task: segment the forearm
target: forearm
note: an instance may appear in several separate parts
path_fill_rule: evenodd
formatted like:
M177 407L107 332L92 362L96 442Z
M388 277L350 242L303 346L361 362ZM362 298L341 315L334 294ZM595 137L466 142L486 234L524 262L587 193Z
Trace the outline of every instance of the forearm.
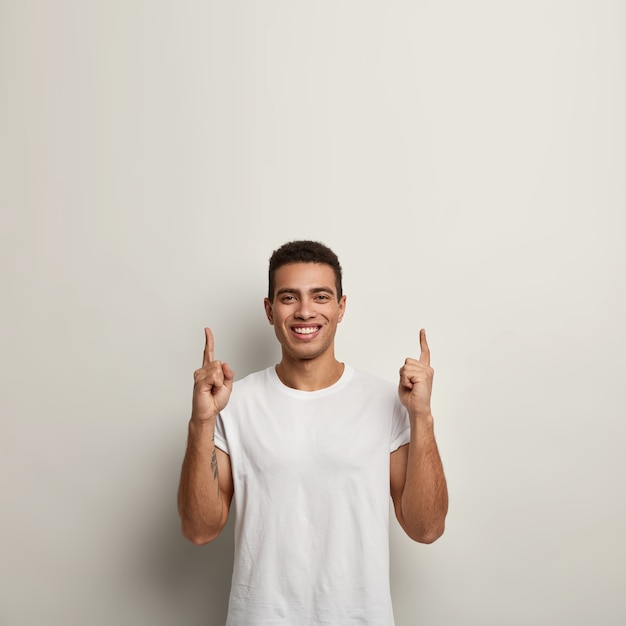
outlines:
M447 486L442 464L434 434L434 423L431 415L428 419L411 417L411 435L408 451L405 482L401 500L401 512L406 532L415 540L424 543L431 543L443 534L448 506L448 497Z
M228 513L228 509L220 489L217 453L214 442L214 430L215 420L204 422L197 422L192 419L189 424L187 448L183 462L178 497L178 508L184 536L196 544L203 544L214 539L224 527Z

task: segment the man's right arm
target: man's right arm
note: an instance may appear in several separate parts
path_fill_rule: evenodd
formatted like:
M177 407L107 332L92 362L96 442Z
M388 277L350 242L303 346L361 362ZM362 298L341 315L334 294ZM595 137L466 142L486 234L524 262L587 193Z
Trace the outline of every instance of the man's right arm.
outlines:
M194 385L192 415L190 420L187 447L182 467L178 496L178 507L183 535L197 546L208 543L217 537L226 524L234 489L229 455L215 447L214 439L215 425L218 413L227 405L235 375L227 364L214 360L213 335L208 327L205 331L206 341L202 367L194 373Z
M233 483L229 456L214 446L214 424L195 421L192 416L190 421L187 447L182 467L178 498L178 507L183 535L195 545L202 545L215 539L226 525L233 493Z

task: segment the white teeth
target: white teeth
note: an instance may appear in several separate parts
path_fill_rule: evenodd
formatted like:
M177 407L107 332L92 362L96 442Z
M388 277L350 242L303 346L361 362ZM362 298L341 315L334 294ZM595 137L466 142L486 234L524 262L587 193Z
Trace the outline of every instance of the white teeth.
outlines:
M296 328L292 329L298 334L311 334L320 330L316 327L308 327L306 328Z

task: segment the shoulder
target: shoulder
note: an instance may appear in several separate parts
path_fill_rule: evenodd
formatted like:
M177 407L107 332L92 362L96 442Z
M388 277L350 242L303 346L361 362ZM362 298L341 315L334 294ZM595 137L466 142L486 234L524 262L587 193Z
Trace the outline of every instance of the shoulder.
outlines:
M359 397L361 402L370 403L378 407L387 407L386 410L396 410L396 404L400 404L398 396L397 384L366 371L357 369L354 369L352 373L348 387L351 391L352 396Z
M390 392L395 394L396 384L364 370L354 369L351 380L353 384L362 386L367 388L386 393Z
M262 398L266 398L273 393L272 371L272 367L254 372L234 381L233 388L228 404L223 411L226 414L237 411L260 402Z
M241 390L251 389L266 386L270 383L271 379L272 367L265 368L266 369L250 373L243 377L234 381L234 388Z

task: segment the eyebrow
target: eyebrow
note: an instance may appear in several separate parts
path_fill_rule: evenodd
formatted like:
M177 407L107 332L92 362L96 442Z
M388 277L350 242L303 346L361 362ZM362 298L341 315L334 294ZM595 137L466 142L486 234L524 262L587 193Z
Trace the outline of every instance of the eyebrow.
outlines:
M308 294L327 293L332 295L336 295L334 289L327 287L315 287L308 290ZM296 288L284 287L277 290L275 295L278 296L285 294L300 294L301 290Z

